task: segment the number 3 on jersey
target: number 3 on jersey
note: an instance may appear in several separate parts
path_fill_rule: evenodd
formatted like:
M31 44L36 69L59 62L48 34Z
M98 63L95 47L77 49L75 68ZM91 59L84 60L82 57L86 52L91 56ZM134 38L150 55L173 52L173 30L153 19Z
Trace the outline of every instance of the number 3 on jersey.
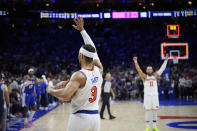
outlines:
M92 97L90 99L89 97L89 102L92 103L96 100L97 94L97 87L95 86L94 85L91 89L91 93Z
M153 81L150 81L150 87L153 87Z

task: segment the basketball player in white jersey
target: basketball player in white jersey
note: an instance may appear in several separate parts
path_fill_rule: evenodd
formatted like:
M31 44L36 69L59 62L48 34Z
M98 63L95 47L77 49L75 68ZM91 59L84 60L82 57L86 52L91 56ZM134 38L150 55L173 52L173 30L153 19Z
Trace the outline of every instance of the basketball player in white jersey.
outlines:
M101 87L103 80L102 75L103 71L103 67L98 57L94 43L84 29L83 24L84 24L83 19L79 17L73 21L77 24L72 26L77 30L79 30L82 36L85 43L80 49L78 54L79 62L81 66L81 70L78 71L74 73L65 88L60 89L56 89L49 87L48 87L47 91L51 94L60 99L63 100L68 101L66 100L71 100L71 114L69 119L67 131L99 131L100 129L100 116L98 111L99 107L98 104L101 91Z
M157 83L157 78L162 74L165 69L167 65L168 60L168 56L167 54L164 62L160 69L155 73L154 74L152 66L148 66L146 69L146 73L148 74L144 74L139 65L138 64L137 57L135 57L133 58L135 65L137 71L143 82L144 86L144 106L146 111L145 115L146 127L146 131L150 131L150 126L151 118L152 116L153 127L153 131L159 131L156 124L157 124L157 111L159 108L158 88Z

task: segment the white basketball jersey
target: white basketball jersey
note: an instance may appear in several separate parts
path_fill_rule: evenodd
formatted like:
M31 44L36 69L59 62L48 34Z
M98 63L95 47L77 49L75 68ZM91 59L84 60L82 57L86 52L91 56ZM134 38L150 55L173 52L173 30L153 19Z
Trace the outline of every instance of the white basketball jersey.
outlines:
M84 87L83 88L79 88L76 93L71 102L72 113L74 113L80 110L97 110L99 109L98 102L99 104L99 99L101 92L101 86L103 81L102 74L100 72L98 67L94 66L93 70L89 70L83 69L79 71L86 77L86 83Z
M158 95L158 89L157 80L155 76L154 75L150 76L147 75L144 83L144 95Z

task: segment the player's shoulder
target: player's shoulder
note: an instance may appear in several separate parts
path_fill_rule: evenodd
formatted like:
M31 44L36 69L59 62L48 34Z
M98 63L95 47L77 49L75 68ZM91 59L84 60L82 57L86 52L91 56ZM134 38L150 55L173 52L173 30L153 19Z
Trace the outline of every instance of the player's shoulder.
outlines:
M71 77L71 80L86 80L87 78L87 77L82 70L81 70L74 72Z
M80 83L80 87L84 87L85 84L87 79L86 75L79 71L75 72L74 72L71 77L70 81L72 82L76 82Z

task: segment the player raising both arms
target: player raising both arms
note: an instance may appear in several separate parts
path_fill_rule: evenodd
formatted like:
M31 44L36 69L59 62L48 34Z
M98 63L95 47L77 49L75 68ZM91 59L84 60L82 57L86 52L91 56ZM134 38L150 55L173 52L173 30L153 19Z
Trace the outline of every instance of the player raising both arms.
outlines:
M83 24L84 24L83 19L79 17L74 20L74 21L76 25L72 26L77 30L79 30L83 38L85 45L84 45L80 48L78 56L80 65L81 65L81 70L78 71L74 73L65 88L60 89L56 89L52 88L49 86L47 90L49 93L62 100L71 100L71 114L69 119L67 131L99 131L100 129L100 116L98 111L99 107L98 104L101 91L101 87L103 80L102 76L103 70L103 66L102 66L98 57L94 43L84 29ZM65 82L61 83L65 85Z
M146 131L150 131L150 127L151 117L152 114L153 126L153 131L159 131L156 124L157 124L157 111L159 108L158 88L157 83L157 78L162 74L165 69L167 65L168 60L168 56L167 55L163 64L159 70L155 73L154 74L152 66L147 66L146 71L147 74L144 74L139 65L136 57L133 58L135 65L137 71L143 82L144 86L144 106L146 111L145 115L146 127Z

